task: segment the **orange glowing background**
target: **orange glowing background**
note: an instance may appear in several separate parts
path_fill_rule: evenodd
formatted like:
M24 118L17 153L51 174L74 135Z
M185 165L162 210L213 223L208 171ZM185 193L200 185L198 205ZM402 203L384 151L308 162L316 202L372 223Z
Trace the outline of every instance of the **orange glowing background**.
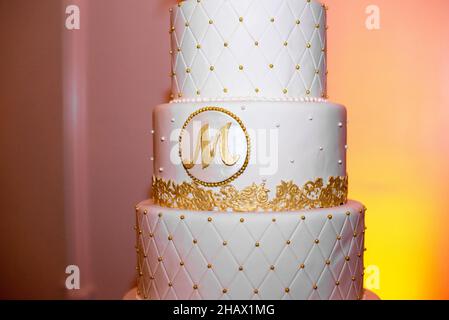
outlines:
M349 111L349 150L348 167L350 179L350 197L364 202L368 208L367 221L366 266L374 265L380 269L380 288L373 290L384 299L449 299L449 237L446 232L449 221L449 72L449 1L445 0L328 0L328 18L329 94L332 101L344 103ZM365 12L368 5L377 5L380 10L380 30L368 30L364 24L368 16Z

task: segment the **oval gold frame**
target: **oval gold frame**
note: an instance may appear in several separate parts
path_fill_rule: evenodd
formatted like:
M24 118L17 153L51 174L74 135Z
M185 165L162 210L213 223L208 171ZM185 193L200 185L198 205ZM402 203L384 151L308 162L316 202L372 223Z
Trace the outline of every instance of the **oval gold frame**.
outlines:
M209 187L220 187L228 184L232 182L237 179L240 175L244 173L249 163L251 148L251 142L245 126L242 121L238 116L231 112L223 108L219 107L212 106L208 106L200 109L191 114L187 119L182 127L181 132L179 138L179 157L181 158L181 162L186 172L191 179L195 182L204 186ZM192 175L189 171L184 164L182 160L182 139L184 132L191 120L195 117L200 114L209 111L214 111L223 113L231 117L237 122L244 133L247 145L247 149L245 161L240 169L230 177L225 180L218 182L206 182L199 179Z

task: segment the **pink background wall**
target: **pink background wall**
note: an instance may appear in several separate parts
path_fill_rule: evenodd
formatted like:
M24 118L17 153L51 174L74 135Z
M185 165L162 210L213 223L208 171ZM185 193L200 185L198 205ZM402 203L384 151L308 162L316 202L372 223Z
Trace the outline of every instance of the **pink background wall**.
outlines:
M65 254L63 168L62 107L62 94L61 51L59 7L57 0L40 2L23 0L15 1L1 0L0 5L0 254L0 298L41 298L64 297L61 274L65 269Z
M169 85L168 7L176 0L0 0L0 253L0 298L119 298L133 285L135 272L134 235L134 204L148 196L151 177L151 108L167 100ZM351 179L350 196L363 201L369 207L366 263L381 268L381 287L375 291L385 298L449 298L449 238L446 233L448 200L449 120L449 65L447 61L449 26L445 15L449 9L447 0L410 1L392 0L329 0L329 91L331 100L347 104L349 113L349 172ZM81 269L81 290L70 294L63 288L65 266L76 263ZM69 31L64 28L65 8L69 4L79 4L81 11L81 30ZM381 9L381 30L370 31L365 28L365 8L372 3Z

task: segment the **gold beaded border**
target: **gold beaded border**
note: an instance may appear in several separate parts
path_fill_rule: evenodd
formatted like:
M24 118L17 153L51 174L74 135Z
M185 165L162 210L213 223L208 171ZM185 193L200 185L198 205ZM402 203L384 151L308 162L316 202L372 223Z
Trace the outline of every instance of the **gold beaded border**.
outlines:
M183 126L179 138L179 157L181 158L181 162L186 172L191 179L195 182L204 186L209 187L220 187L228 184L232 182L237 179L240 175L244 173L249 163L251 148L251 143L249 135L245 126L240 118L236 115L228 110L220 107L213 106L209 106L200 109L194 112L188 117ZM245 136L247 147L246 157L244 162L241 168L229 178L225 180L218 182L206 182L199 179L192 175L186 167L182 161L182 138L185 131L188 125L193 118L200 114L208 111L212 111L224 113L234 119L238 123L240 127L243 131Z

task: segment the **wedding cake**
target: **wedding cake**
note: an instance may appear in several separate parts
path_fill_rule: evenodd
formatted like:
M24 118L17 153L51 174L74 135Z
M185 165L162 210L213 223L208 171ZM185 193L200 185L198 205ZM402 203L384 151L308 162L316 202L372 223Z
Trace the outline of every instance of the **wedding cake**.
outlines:
M152 158L154 169L152 199L136 205L138 296L142 299L233 299L361 299L363 294L364 215L366 210L362 204L347 199L348 179L346 169L346 107L326 101L327 62L326 57L326 7L313 0L186 0L170 10L172 101L155 108L153 118L154 153Z

